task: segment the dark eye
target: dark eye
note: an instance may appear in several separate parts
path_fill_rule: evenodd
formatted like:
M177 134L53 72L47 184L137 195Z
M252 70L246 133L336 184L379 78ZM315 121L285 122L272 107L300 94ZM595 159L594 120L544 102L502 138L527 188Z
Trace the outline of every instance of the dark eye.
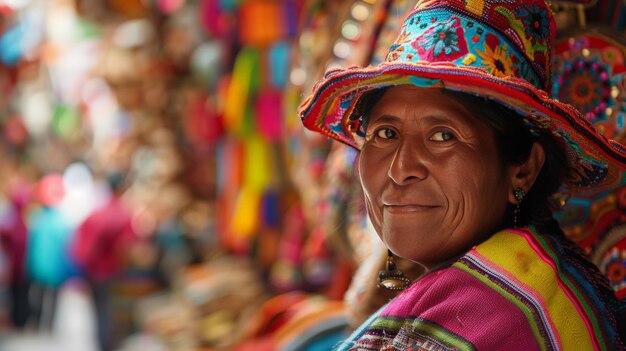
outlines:
M394 130L387 128L381 128L376 132L376 136L385 139L391 139L396 137L396 133Z
M454 139L454 135L451 132L447 131L439 131L434 133L433 133L430 138L430 140L443 142L444 141L448 141Z

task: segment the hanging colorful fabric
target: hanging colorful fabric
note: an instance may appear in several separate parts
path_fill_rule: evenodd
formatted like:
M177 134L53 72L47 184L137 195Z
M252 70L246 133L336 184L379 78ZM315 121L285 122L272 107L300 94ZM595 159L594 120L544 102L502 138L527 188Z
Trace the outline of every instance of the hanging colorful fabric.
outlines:
M217 168L216 187L221 193L223 189L227 189L228 185L233 183L232 179L240 178L237 167L232 166L237 162L232 158L237 157L235 151L235 140L225 138L218 146L216 152L217 161L215 162L220 166Z
M270 78L270 82L273 87L280 89L284 88L286 85L288 80L289 66L289 60L291 49L290 43L284 42L278 42L269 49L268 55L268 59Z
M244 172L244 186L254 188L260 193L264 191L270 183L272 170L272 165L269 146L267 142L257 136L252 136L245 140L245 160L243 172Z
M280 210L280 190L276 189L267 189L263 194L259 214L260 224L260 228L256 246L257 251L255 255L257 261L260 265L260 269L266 270L270 268L272 264L276 261L277 254L277 250L280 240L280 229L282 221Z
M256 112L257 130L263 137L270 141L277 141L282 139L283 135L283 126L284 120L282 92L274 89L265 89L258 94L256 104Z
M272 190L268 189L263 195L262 200L262 204L260 216L262 220L264 226L278 228L281 220L280 215L280 193L276 190Z
M277 1L247 1L241 5L240 12L240 41L245 45L265 46L277 41L283 37L283 17L281 14L281 7Z
M218 158L217 161L217 172L216 187L219 193L217 201L217 214L216 223L221 242L225 248L232 250L236 245L235 239L231 232L231 224L235 209L237 196L242 184L243 151L243 147L238 140L231 138L225 138L218 146L216 154Z
M271 164L269 156L269 147L261 138L255 137L249 137L244 143L243 185L237 197L231 223L232 234L244 238L249 238L253 236L258 228L261 196L270 182L271 174Z
M200 16L200 21L203 28L210 36L218 36L220 31L219 30L219 18L220 14L218 0L202 0L199 6Z
M246 110L250 103L250 99L259 87L259 79L258 75L259 69L259 53L257 49L248 47L242 49L236 58L232 75L225 102L225 112L224 110L225 125L228 131L235 134L240 133L244 125Z
M290 38L295 38L298 34L298 24L301 12L303 5L304 1L294 0L285 0L283 6L283 15L285 26L285 34Z
M237 239L249 239L254 235L259 223L258 217L261 195L260 191L251 186L244 186L239 192L235 203L235 207L230 225L231 232Z

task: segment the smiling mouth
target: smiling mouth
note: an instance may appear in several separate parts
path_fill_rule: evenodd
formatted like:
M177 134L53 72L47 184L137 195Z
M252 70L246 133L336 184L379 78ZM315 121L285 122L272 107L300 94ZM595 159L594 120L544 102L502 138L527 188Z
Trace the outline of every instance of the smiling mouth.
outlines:
M433 210L440 206L418 205L384 205L384 209L390 213L403 214L407 213L426 212Z

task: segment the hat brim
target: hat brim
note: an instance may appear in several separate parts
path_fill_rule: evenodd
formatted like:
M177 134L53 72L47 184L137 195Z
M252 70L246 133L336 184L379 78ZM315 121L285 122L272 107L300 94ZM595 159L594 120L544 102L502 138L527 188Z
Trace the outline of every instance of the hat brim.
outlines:
M613 140L608 139L594 128L590 121L572 106L553 99L546 93L522 79L511 77L498 78L474 67L462 67L446 62L416 62L408 63L384 62L376 66L330 70L321 81L316 84L310 96L300 105L299 114L305 127L347 144L359 150L363 141L362 132L350 117L360 96L366 92L374 89L405 84L428 88L440 88L469 93L492 99L518 112L529 127L549 131L564 147L570 160L572 169L565 183L574 191L605 191L621 182L622 173L626 168L626 147Z

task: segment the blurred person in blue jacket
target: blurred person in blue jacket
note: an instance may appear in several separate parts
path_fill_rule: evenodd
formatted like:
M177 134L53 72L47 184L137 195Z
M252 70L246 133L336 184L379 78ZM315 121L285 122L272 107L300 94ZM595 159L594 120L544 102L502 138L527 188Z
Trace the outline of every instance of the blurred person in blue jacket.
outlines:
M56 207L64 197L63 177L59 174L50 174L42 178L37 185L35 195L40 206L34 209L30 214L27 221L28 233L27 252L26 256L27 272L31 282L30 295L32 321L39 330L51 332L54 320L59 289L73 273L75 269L72 263L69 253L69 247L73 234L73 230L69 222Z

